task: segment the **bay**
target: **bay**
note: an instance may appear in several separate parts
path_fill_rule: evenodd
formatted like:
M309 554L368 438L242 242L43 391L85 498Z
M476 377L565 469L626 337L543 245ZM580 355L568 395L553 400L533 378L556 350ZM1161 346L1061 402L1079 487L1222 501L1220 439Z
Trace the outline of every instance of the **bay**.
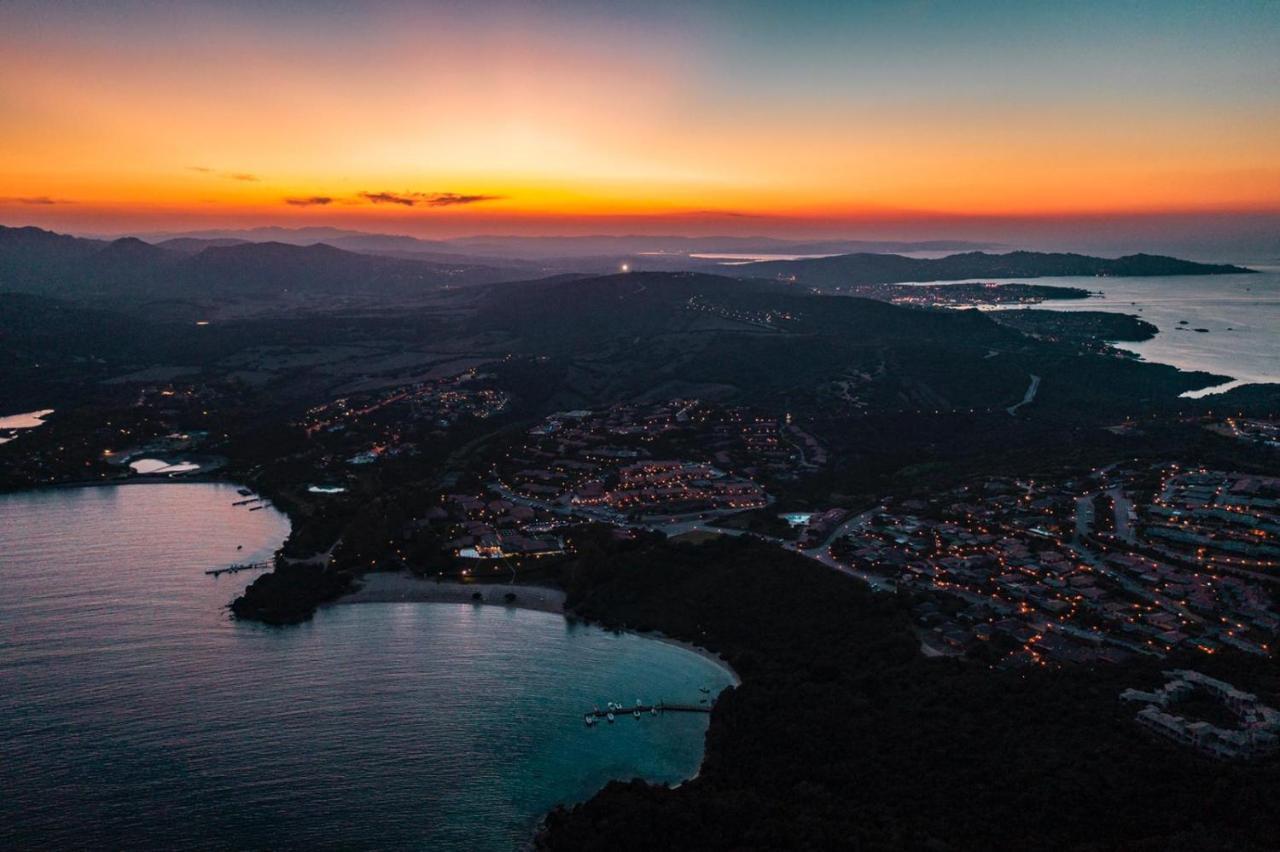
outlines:
M231 621L224 606L253 576L205 577L207 568L270 557L288 532L288 520L273 509L254 512L230 505L240 497L232 486L217 483L168 483L37 491L0 496L0 823L0 848L264 849L511 849L527 843L541 815L557 803L582 801L614 778L676 783L698 772L708 717L675 713L585 727L581 714L595 704L657 700L697 702L703 686L715 693L732 682L732 673L708 659L667 643L567 622L558 615L472 604L362 604L321 609L313 621L292 629Z

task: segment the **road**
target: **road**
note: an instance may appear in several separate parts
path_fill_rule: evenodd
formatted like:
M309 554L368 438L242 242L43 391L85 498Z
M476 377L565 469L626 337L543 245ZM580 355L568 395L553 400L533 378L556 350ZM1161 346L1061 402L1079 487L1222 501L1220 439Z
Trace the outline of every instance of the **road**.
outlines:
M1094 519L1093 493L1076 498L1075 531L1073 542L1080 543L1087 539L1092 531Z
M1127 543L1134 544L1136 540L1130 517L1133 504L1121 488L1117 486L1110 489L1106 492L1113 500L1114 527L1116 536Z
M832 546L836 540L859 529L873 517L884 511L884 505L878 505L848 519L833 530L821 544L809 549L800 549L796 542L784 542L782 546L805 557L813 559L830 568L861 580L877 591L893 591L895 586L892 580L854 569L836 559L832 553Z
M833 530L822 544L808 549L801 549L796 542L745 530L714 526L709 523L715 516L733 514L737 512L706 513L709 517L673 517L667 522L650 521L630 524L611 511L595 509L576 509L520 496L496 480L489 483L489 487L511 502L532 508L540 508L565 517L575 517L604 523L638 526L651 531L661 532L669 538L688 533L703 532L735 537L748 535L814 560L834 570L863 581L877 591L892 591L895 587L891 580L854 569L838 561L831 553L831 546L837 539L854 531L885 509L880 504L848 519Z
M886 509L883 505L878 505L850 518L834 529L822 543L807 551L799 551L807 555L812 551L821 550L828 550L835 540L854 531L862 526L873 517Z
M1032 402L1035 398L1041 382L1041 376L1030 374L1030 383L1022 401L1005 409L1011 415L1016 415L1018 409Z

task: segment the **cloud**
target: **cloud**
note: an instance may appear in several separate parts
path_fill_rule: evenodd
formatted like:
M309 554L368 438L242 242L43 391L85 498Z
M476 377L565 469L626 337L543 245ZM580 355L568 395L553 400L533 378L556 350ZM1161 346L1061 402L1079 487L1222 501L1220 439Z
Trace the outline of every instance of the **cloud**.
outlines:
M426 203L430 206L444 206L463 205L502 199L504 196L492 195L483 195L479 194L467 195L452 193L436 193L429 196Z
M411 192L397 193L384 191L378 192L365 192L358 193L359 197L373 204L394 204L411 207L420 205L434 207L464 205L502 199L505 196L474 194L463 194L448 192Z
M50 205L76 203L68 199L61 199L48 196L25 196L23 197L10 197L0 198L5 203L11 203L29 205Z
M696 216L719 216L735 218L759 218L761 214L743 212L730 210L705 209L689 211L687 215Z
M285 199L285 203L294 206L322 206L331 204L335 200L331 197L325 196L312 196L308 197L291 197Z
M399 194L388 192L369 192L365 191L357 194L362 198L374 204L383 204L388 203L414 207L417 201L412 195Z
M225 172L206 166L188 166L187 170L205 174L216 174L217 176L225 179L248 182L256 182L260 180L258 176L251 173L243 172Z

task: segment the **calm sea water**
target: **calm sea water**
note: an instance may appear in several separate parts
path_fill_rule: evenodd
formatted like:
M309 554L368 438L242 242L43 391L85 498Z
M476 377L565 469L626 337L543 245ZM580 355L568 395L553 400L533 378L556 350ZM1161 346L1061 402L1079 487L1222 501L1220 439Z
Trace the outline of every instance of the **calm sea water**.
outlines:
M1280 266L1251 266L1259 272L1251 275L1189 276L1122 278L1075 277L1020 279L1028 283L1079 287L1102 294L1085 300L1049 301L1034 307L1055 310L1092 310L1133 314L1153 324L1160 330L1154 338L1144 342L1115 344L1150 361L1174 365L1185 370L1201 370L1233 379L1233 384L1280 382ZM1209 329L1204 333L1195 332L1195 328Z
M717 691L731 682L729 673L706 659L665 643L568 624L559 616L495 607L440 604L370 604L322 609L311 624L279 630L229 621L223 607L250 578L242 574L209 579L205 568L268 556L287 534L287 520L273 510L251 512L230 505L238 496L229 485L189 483L55 490L0 496L0 848L509 849L526 843L538 818L557 802L585 800L613 777L677 782L697 773L707 721L705 715L677 714L585 728L580 714L596 702L639 698L696 701L702 685Z

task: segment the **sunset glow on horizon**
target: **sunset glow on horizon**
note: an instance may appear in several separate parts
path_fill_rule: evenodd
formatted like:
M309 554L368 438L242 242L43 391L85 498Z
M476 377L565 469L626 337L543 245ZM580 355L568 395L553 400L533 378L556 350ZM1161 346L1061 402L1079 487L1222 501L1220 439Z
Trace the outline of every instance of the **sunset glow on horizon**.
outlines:
M1028 217L1280 210L1280 5L1266 2L1073 6L1057 11L1004 3L822 6L799 22L778 4L649 5L641 16L614 4L488 7L380 5L358 10L331 3L301 19L296 4L137 4L108 12L90 4L16 2L0 9L0 222L103 232L260 224L386 227L427 236L486 232L565 233L590 228L828 231L842 224L938 217ZM953 33L940 51L937 34Z

